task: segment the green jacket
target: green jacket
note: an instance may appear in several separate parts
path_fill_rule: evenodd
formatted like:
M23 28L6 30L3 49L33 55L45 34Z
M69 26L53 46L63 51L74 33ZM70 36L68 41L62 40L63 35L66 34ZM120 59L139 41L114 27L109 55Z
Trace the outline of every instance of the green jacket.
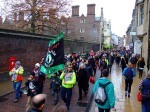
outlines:
M97 107L104 109L109 109L114 108L115 102L115 95L114 90L114 86L112 83L110 84L106 87L106 94L108 99L107 100L105 104L103 105L101 105L97 104ZM100 78L95 82L93 90L93 94L95 94L99 86L99 83L103 84L107 84L105 83L109 82L109 79L103 77L101 78Z
M60 75L60 78L62 80L62 86L66 88L72 88L73 86L76 83L76 75L75 72L71 72L71 73L65 73L64 72ZM65 74L66 74L66 75ZM65 76L64 75L65 75Z

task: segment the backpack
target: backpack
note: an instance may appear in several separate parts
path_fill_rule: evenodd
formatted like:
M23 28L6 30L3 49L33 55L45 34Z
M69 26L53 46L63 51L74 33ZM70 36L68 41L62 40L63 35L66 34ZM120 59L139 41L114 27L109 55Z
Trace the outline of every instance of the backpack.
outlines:
M125 73L125 77L128 79L134 78L133 77L133 72L131 68L127 68Z
M112 82L108 82L105 84L104 85L99 83L99 86L96 92L95 97L95 101L97 104L104 105L105 104L107 100L107 96L105 88Z

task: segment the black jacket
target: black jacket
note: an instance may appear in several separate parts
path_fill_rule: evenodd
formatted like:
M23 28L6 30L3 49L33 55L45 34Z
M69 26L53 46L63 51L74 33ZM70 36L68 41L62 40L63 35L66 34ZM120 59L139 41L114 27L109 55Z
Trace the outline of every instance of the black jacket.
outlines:
M35 79L33 80L27 80L25 83L26 88L27 86L28 91L27 96L32 96L32 97L36 95L37 95L38 89L39 89L38 84L38 83ZM33 93L32 90L35 90Z
M83 87L88 85L88 77L86 69L80 69L78 75L78 85Z

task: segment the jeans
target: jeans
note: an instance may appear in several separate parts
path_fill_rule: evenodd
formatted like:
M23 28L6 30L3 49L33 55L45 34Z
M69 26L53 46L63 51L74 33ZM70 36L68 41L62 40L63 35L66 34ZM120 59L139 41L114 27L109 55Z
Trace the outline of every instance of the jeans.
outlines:
M126 78L125 83L125 91L128 92L129 95L131 91L132 82L133 84L133 79L132 79L127 80Z
M15 93L15 99L19 99L21 91L21 87L22 81L18 81L20 82L13 82L13 86Z
M98 108L99 110L99 112L110 112L110 109L104 109Z
M62 87L61 90L61 97L64 102L65 102L68 109L69 111L70 102L72 94L72 88L66 88Z
M150 112L150 101L146 101L148 102L142 102L142 112Z

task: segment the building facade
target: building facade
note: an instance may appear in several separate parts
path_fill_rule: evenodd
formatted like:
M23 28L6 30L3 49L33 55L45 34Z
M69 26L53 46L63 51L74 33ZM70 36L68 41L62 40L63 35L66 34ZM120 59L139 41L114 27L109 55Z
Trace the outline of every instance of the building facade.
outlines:
M112 36L111 25L111 21L108 21L104 20L104 48L111 48L113 43L112 42Z
M137 36L142 42L142 58L143 56L146 62L146 66L149 70L150 66L150 50L149 46L150 48L149 43L150 43L149 40L150 42L149 38L150 38L149 36L150 30L149 26L150 22L149 18L150 14L149 15L150 7L150 0L138 0L136 1L137 11Z
M71 20L72 24L71 24L69 29L71 29L69 33L70 34L67 34L69 39L74 40L86 41L87 42L98 43L101 45L99 46L104 46L99 49L102 50L105 46L109 48L111 44L112 40L111 39L111 22L109 21L104 20L103 8L101 8L101 12L100 17L96 17L95 14L95 4L88 4L87 7L87 14L86 16L82 14L83 15L79 16L79 5L75 6L72 6L72 15Z
M133 11L133 16L132 16L133 18L131 23L126 33L127 33L127 35L132 42L134 47L134 53L140 53L142 57L144 57L146 65L145 69L150 69L150 0L136 0L135 5L135 7ZM134 39L133 36L130 34L133 34L131 33L135 32ZM135 29L133 29L133 26L135 25ZM141 51L138 50L140 49ZM134 22L135 24L133 24ZM136 51L138 52L135 52Z
M99 43L100 41L100 23L101 19L100 17L96 17L95 14L95 4L88 4L87 7L87 16L83 15L83 13L80 17L79 14L79 7L80 7L79 5L75 6L72 6L72 13L71 22L72 22L70 26L71 27L72 27L69 33L68 34L68 38L72 40L77 40L89 42L94 43Z

